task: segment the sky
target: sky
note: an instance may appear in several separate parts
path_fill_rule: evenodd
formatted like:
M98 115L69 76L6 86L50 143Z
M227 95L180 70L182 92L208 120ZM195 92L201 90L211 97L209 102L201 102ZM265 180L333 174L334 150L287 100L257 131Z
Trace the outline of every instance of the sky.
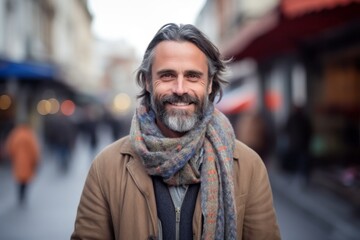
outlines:
M148 44L158 29L163 25L169 22L180 23L195 23L196 17L206 0L88 0L90 10L94 17L92 28L94 33L97 38L110 41L125 40L135 47L136 51L141 54L144 52Z

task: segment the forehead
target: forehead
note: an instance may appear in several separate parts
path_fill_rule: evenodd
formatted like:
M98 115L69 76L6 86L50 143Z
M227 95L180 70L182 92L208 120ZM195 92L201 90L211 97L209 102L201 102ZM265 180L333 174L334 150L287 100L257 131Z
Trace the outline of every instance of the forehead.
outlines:
M153 67L158 68L156 67L175 68L188 68L196 70L207 71L208 66L207 65L207 58L205 54L194 44L190 42L184 41L180 42L174 41L163 41L158 44L155 48L154 56Z

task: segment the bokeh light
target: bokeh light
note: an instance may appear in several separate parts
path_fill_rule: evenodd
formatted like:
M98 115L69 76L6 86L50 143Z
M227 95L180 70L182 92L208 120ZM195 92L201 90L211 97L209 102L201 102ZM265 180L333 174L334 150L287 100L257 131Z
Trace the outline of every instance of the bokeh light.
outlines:
M116 95L113 101L113 110L116 112L122 112L126 111L130 108L131 104L131 100L128 94L124 93L118 93L120 94Z
M4 94L5 95L1 95L0 98L0 109L2 110L6 110L10 108L12 102L10 97L9 96Z
M44 116L45 115L49 114L51 110L51 102L48 100L43 100L39 101L39 102L37 106L37 110L39 114Z
M50 98L49 101L51 105L51 108L49 113L51 114L55 114L59 111L60 107L60 105L57 99L53 98Z
M71 116L75 111L76 106L75 105L73 101L69 100L64 100L66 101L62 102L61 107L61 111L64 115L69 116Z

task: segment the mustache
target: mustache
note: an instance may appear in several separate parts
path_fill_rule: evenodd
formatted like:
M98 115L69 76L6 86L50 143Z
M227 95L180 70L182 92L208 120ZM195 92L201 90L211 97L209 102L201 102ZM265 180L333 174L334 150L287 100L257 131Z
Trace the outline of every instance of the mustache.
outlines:
M200 100L197 97L193 96L190 95L186 93L187 94L180 95L182 96L174 94L166 96L160 99L162 103L163 104L168 103L172 104L176 103L199 104Z

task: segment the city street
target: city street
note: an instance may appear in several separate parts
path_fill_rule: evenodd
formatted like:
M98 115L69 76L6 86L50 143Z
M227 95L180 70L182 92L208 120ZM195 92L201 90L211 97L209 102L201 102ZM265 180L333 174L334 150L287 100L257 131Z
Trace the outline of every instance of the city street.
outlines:
M303 211L291 202L286 199L280 194L278 192L274 192L274 196L275 206L277 213L279 226L281 231L282 239L287 240L336 240L329 237L330 231L329 226L325 225L321 222L315 220L312 216L307 213Z
M0 0L0 240L67 240L73 234L77 210L85 181L94 158L107 146L130 131L132 122L141 129L132 131L139 147L148 138L137 135L149 133L157 153L150 156L166 155L165 159L154 159L164 166L155 166L158 174L177 171L177 163L168 162L168 158L173 158L174 149L168 146L174 140L181 159L193 157L187 153L203 148L204 152L215 152L221 160L222 148L208 149L187 134L184 139L158 139L159 133L167 137L180 135L194 123L194 130L220 137L213 141L231 147L222 140L230 138L228 119L236 137L262 157L267 170L282 240L360 240L360 0L307 1L295 0L254 1L250 0L135 1L57 0ZM269 186L258 186L263 179L254 165L247 163L247 154L239 147L239 165L242 172L249 173L250 191L238 193L245 182L236 183L236 203L240 205L231 214L238 217L244 209L244 228L256 231L265 225L271 228L273 216L258 209L258 216L251 216L251 208L271 199L254 196L253 192L269 191ZM131 214L112 212L112 216L133 217L119 222L129 224L148 218L131 210L140 208L128 190L124 195L132 201L122 200L122 193L114 194L114 186L110 196L120 197L119 204L124 204ZM218 207L232 201L223 189L224 176L216 176L214 189L226 196L218 201ZM119 229L121 237L133 239L139 228L126 234L127 227L114 223ZM180 182L194 176L185 171L169 179ZM135 178L125 181L120 172L118 184L138 183ZM202 190L212 196L212 186L207 189L201 177ZM221 211L217 213L203 209L208 215L223 218ZM213 205L212 201L202 194L202 204ZM215 163L216 173L223 174L222 164ZM213 112L211 105L224 114L227 120ZM145 156L153 149L145 143L150 150L136 149ZM262 223L250 224L256 217L265 219ZM152 162L148 158L144 162L149 172ZM228 220L216 229L233 225ZM206 120L215 124L215 135ZM210 162L210 157L196 162ZM201 175L209 174L204 166ZM181 144L188 139L190 147ZM264 238L272 238L267 231ZM232 160L225 151L226 160ZM112 179L111 171L105 170ZM133 189L126 184L126 190Z
M69 239L72 229L80 196L87 172L90 166L92 158L90 149L80 137L73 153L72 162L68 173L65 174L60 172L56 160L49 155L43 158L37 174L28 191L28 198L25 206L19 207L16 198L17 190L9 168L0 168L0 240L36 240L47 239L60 240ZM105 137L99 142L103 145L108 142Z
M72 231L77 207L83 184L93 156L89 148L82 138L79 138L74 152L70 171L65 175L58 172L57 166L55 160L48 156L44 158L40 167L38 173L29 190L28 201L24 207L18 207L16 199L16 187L12 178L10 170L8 166L4 166L0 168L0 240L60 240L69 239ZM336 238L330 236L331 232L328 225L327 225L308 214L285 198L278 191L274 191L275 206L277 211L279 223L282 235L282 239L289 240L335 240ZM102 128L102 136L97 151L110 142L110 135Z

